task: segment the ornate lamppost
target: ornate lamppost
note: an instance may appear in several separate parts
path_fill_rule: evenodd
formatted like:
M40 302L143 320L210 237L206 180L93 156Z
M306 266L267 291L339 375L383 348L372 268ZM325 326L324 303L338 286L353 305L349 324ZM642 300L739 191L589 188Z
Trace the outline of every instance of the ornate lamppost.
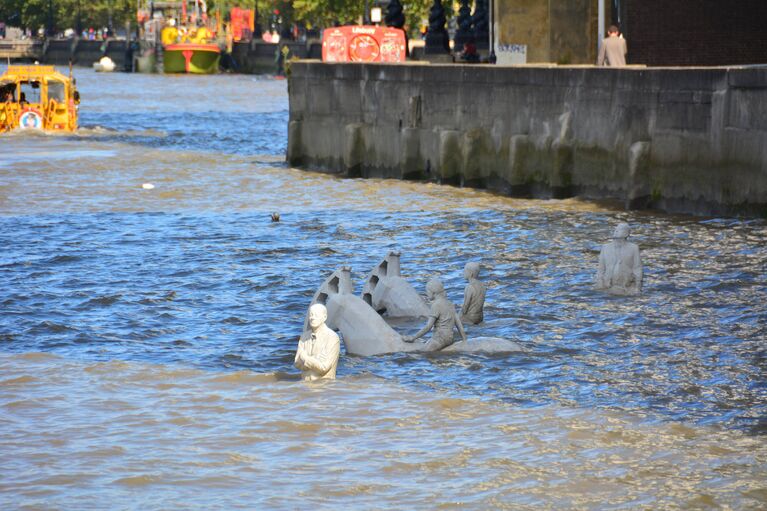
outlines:
M449 42L449 36L446 27L446 18L444 9L440 0L435 0L430 10L429 17L429 25L426 37L425 46L425 54L430 55L444 55L450 53Z
M403 6L398 0L391 0L388 5L387 12L385 16L385 22L386 26L402 29L405 23L405 18Z
M46 29L44 35L47 38L53 38L54 34L53 33L54 29L53 10L53 0L48 0L48 11L47 16Z
M473 38L471 9L470 6L471 0L460 0L460 6L457 21L458 28L457 29L454 38L454 48L458 51L463 48L464 44L468 42Z
M387 12L384 19L386 26L403 29L406 21L403 7L399 0L391 0L388 5ZM405 45L406 57L410 54L407 34L405 31Z
M81 0L77 0L77 10L75 30L76 30L76 38L77 38L81 37L82 29L81 6Z
M488 17L487 6L487 0L476 0L475 9L472 20L476 45L478 50L487 50L489 46Z

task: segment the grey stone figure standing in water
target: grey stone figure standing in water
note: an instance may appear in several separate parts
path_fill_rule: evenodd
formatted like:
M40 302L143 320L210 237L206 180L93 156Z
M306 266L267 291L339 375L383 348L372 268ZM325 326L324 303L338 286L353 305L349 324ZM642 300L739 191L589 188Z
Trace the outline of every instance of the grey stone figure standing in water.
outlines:
M424 335L434 327L431 339L424 347L424 351L438 351L454 343L454 336L453 329L457 328L462 340L466 342L466 335L461 321L456 312L453 304L447 299L443 284L439 279L432 279L426 284L427 297L431 303L429 317L427 324L413 336L404 336L402 341L413 342Z
M470 262L465 265L464 272L464 276L468 283L464 291L464 299L461 311L461 321L472 324L480 324L483 320L483 309L486 292L486 285L478 280L480 269L480 265L475 262Z
M613 241L603 245L600 252L598 269L595 286L596 290L603 290L612 294L625 295L637 295L641 292L642 286L643 272L640 252L637 245L627 241L629 234L629 224L621 223L616 226L613 235Z

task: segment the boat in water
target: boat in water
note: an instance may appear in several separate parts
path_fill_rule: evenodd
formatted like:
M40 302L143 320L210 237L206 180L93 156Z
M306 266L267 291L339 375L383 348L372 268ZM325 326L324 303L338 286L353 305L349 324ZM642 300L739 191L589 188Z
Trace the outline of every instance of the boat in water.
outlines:
M223 46L216 36L222 32L220 24L221 13L217 11L215 20L208 17L207 6L205 0L182 0L165 2L139 2L138 22L142 32L141 40L142 54L137 60L137 67L139 71L174 73L213 74L219 72L219 64Z
M26 66L10 65L0 79L0 133L19 130L36 130L73 132L77 129L79 96L70 70L69 77L57 72L53 66L30 65Z
M180 73L213 74L218 72L221 53L221 48L214 42L215 38L211 30L202 25L191 30L183 28L179 29L174 26L168 26L163 29L161 38L163 43L163 69L165 73Z
M93 67L94 71L99 72L112 72L116 68L116 64L114 62L111 58L107 56L103 56L99 61L93 63Z
M165 73L183 73L206 74L213 74L218 72L221 50L216 44L198 44L180 43L171 45L165 46L164 51L164 59L163 64Z

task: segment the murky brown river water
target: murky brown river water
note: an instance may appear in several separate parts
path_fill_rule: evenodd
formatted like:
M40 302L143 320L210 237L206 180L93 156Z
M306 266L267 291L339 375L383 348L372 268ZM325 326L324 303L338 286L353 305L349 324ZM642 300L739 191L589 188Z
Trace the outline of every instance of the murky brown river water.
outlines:
M75 72L83 95L80 131L74 136L1 135L0 147L0 509L589 509L763 509L767 507L766 385L767 224L761 220L714 219L622 212L586 202L514 200L474 190L396 181L347 180L285 167L287 104L285 81L247 76L181 77ZM485 324L469 328L469 337L487 335L511 338L529 349L525 354L398 354L364 358L341 355L337 382L299 383L291 362L307 305L324 276L344 264L350 265L359 290L365 274L391 249L402 250L402 272L421 292L428 277L440 274L452 301L461 301L463 263L480 260L488 290ZM645 293L637 298L615 298L591 291L599 248L617 221L630 221L645 261ZM282 222L270 223L270 212L280 211Z

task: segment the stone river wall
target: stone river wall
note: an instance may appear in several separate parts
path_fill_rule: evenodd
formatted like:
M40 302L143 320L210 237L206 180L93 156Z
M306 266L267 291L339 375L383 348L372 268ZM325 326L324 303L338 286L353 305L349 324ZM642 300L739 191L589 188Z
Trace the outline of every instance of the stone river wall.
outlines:
M651 208L674 212L723 215L738 214L767 216L767 66L728 68L626 68L442 65L417 63L400 65L372 64L326 64L314 61L292 62L289 75L290 118L287 157L290 165L354 176L434 180L446 183L487 188L507 195L560 198L571 197L620 199L630 208Z
M118 70L124 69L126 58L127 42L123 40L112 39L107 41L78 39L49 39L43 46L41 59L43 63L66 67L70 62L74 65L90 67L104 55L109 56L115 63Z

